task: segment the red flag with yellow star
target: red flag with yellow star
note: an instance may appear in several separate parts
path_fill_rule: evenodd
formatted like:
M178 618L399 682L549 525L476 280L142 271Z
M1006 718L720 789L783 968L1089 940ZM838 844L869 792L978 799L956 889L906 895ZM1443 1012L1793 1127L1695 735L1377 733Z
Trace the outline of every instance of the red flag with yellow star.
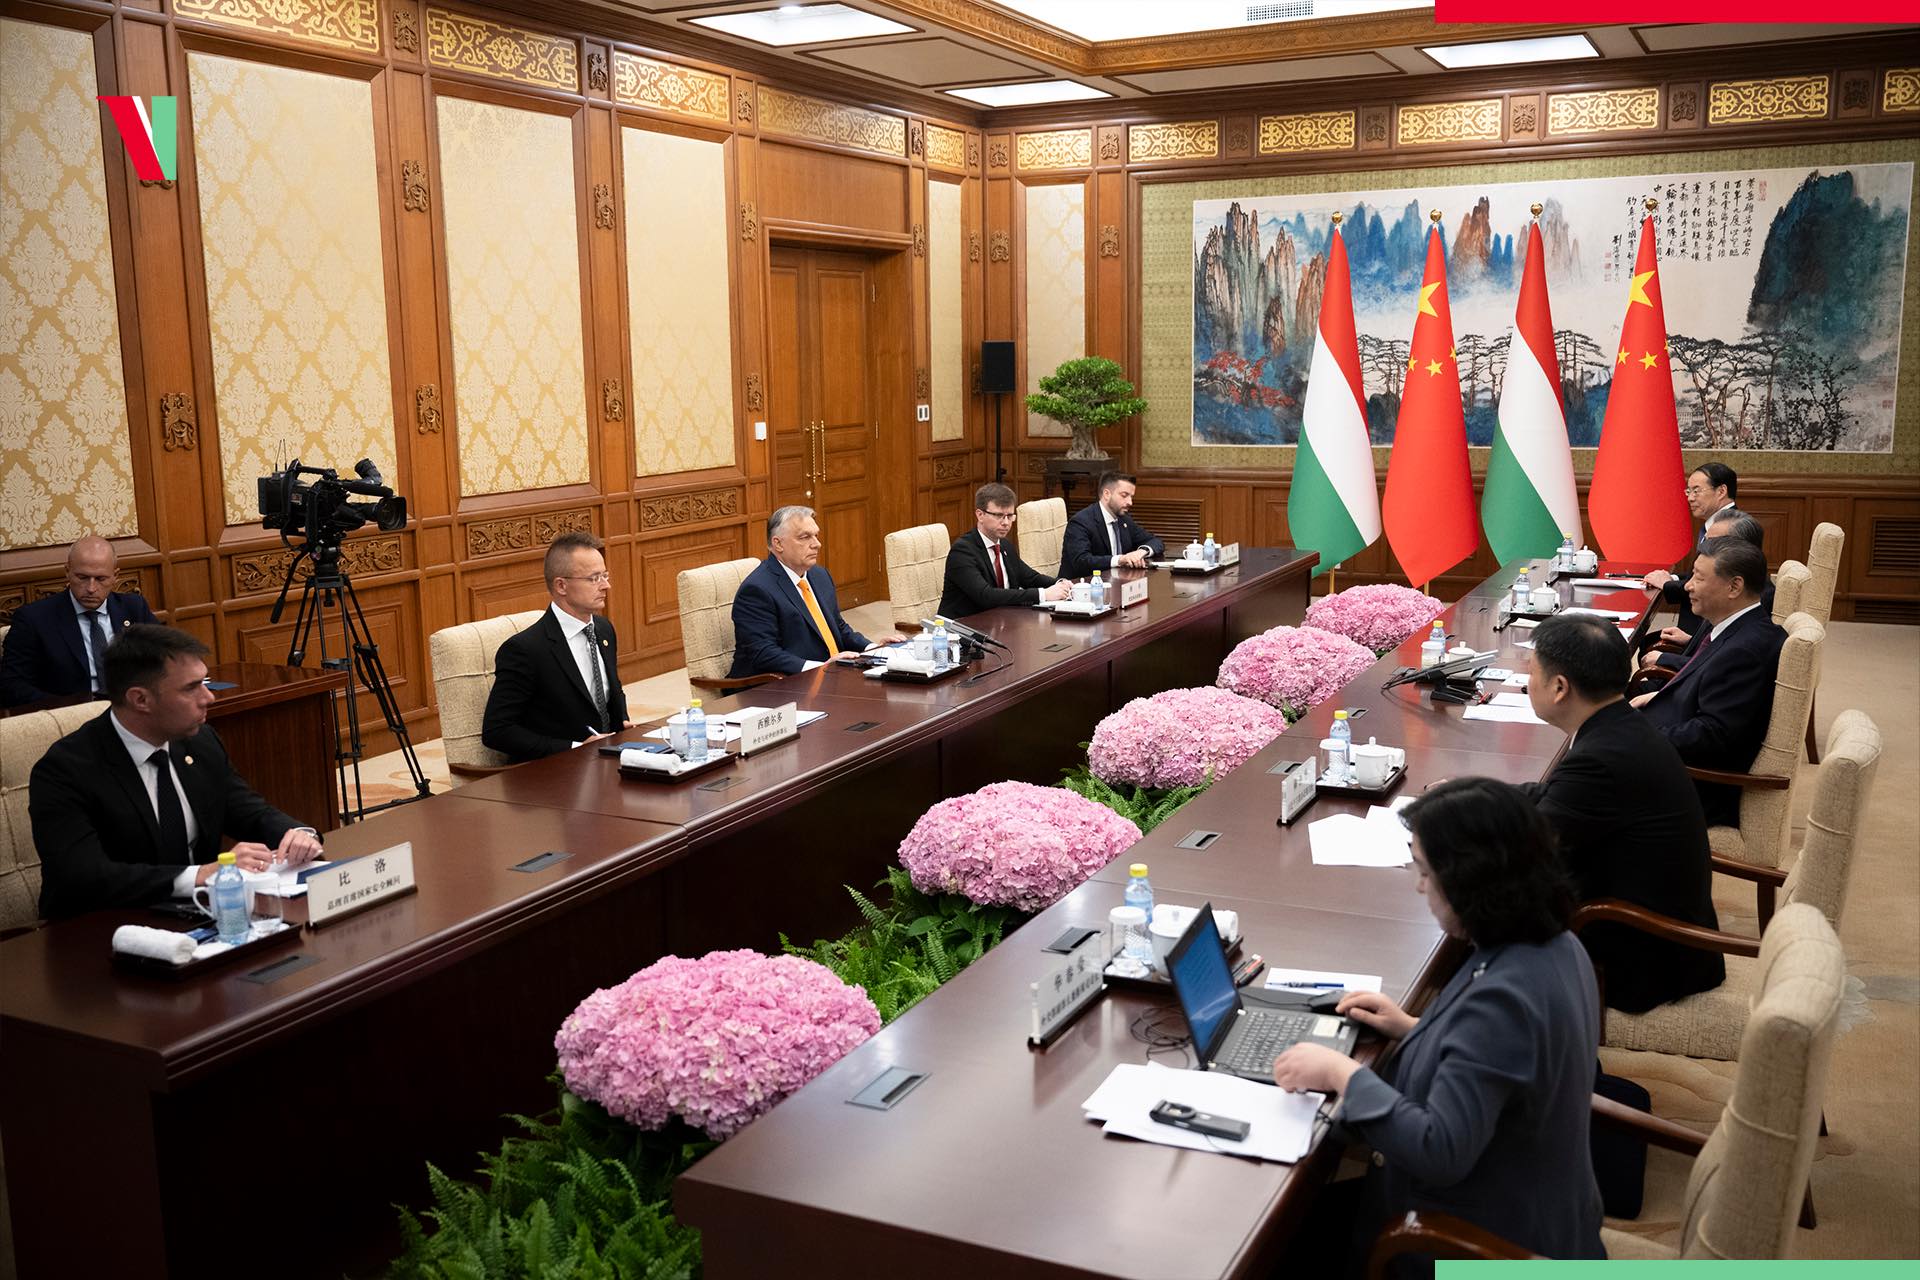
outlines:
M1425 268L1384 495L1383 520L1387 538L1410 583L1422 585L1474 554L1480 541L1445 277L1445 258L1438 225L1430 227Z
M1645 564L1672 564L1685 554L1695 538L1685 497L1686 473L1682 460L1652 215L1643 222L1589 496L1589 515L1600 549L1607 558Z

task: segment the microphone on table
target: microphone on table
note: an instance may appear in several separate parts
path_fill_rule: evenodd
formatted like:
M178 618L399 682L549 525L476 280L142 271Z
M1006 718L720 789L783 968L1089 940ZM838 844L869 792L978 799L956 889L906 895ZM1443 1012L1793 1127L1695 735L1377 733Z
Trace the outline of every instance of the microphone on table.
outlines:
M936 622L944 624L950 635L955 635L981 645L990 645L1007 651L1009 647L992 636L964 624L945 618L921 619L921 627L930 633L934 629Z

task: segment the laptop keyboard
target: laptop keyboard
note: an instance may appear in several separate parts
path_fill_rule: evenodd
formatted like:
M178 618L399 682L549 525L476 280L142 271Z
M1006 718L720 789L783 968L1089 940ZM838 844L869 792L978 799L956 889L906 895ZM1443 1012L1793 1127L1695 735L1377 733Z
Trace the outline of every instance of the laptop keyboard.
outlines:
M1246 1014L1247 1025L1224 1065L1240 1070L1263 1072L1269 1071L1274 1060L1291 1045L1309 1038L1318 1014L1259 1011Z

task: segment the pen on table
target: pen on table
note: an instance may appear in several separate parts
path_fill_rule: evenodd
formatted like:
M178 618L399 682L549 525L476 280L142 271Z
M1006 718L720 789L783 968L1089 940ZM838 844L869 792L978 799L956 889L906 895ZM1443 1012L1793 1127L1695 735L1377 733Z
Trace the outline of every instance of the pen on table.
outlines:
M1264 960L1260 954L1256 953L1246 958L1234 971L1233 982L1236 987L1245 986L1264 968Z
M1317 982L1283 982L1269 989L1278 990L1290 990L1299 991L1341 989L1347 985L1342 981L1321 981Z

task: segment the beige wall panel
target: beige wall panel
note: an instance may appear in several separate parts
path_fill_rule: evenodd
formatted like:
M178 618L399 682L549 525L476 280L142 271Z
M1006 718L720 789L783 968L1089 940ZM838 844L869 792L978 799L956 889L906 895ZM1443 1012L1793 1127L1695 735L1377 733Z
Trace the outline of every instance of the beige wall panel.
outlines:
M390 359L370 84L366 81L191 52L188 63L226 523L241 524L258 518L256 479L297 455L308 465L346 467L366 456L391 475L395 456Z
M622 129L626 220L627 288L633 365L629 382L638 476L651 476L731 465L735 459L735 441L725 146L721 143L628 127Z
M436 101L462 494L470 496L583 483L590 479L581 306L581 274L572 123L562 116L443 96Z
M92 36L87 33L0 19L0 549L61 544L90 532L116 537L136 532L136 513L105 182Z
M1050 374L1063 361L1085 356L1085 187L1078 182L1062 185L1030 186L1025 189L1025 274L1028 393L1038 391L1039 379ZM1035 414L1028 419L1028 435L1068 437L1071 429Z
M937 442L964 439L966 410L963 293L963 233L961 184L933 180L928 183L929 213L928 255L929 269L929 318L932 412L931 439Z

